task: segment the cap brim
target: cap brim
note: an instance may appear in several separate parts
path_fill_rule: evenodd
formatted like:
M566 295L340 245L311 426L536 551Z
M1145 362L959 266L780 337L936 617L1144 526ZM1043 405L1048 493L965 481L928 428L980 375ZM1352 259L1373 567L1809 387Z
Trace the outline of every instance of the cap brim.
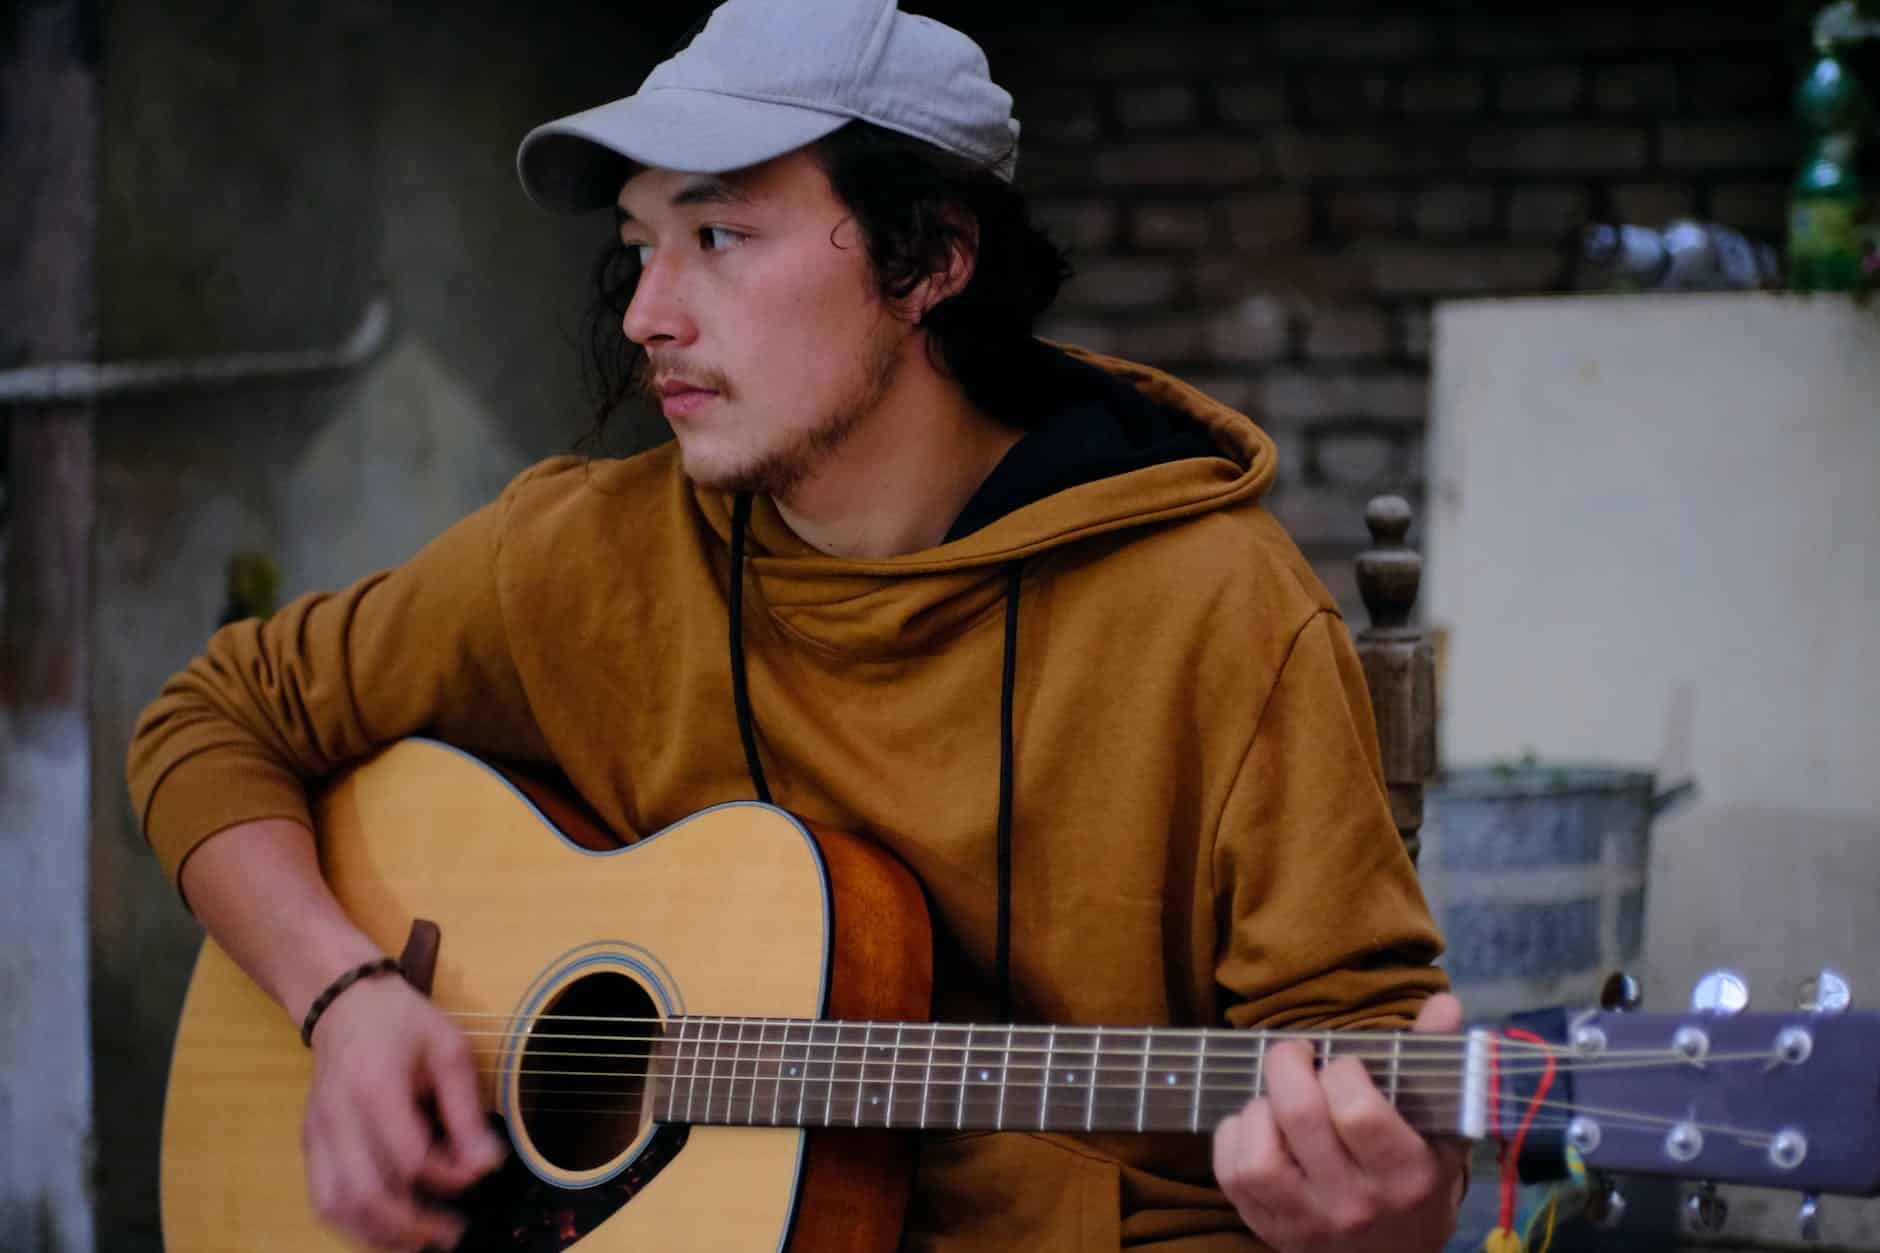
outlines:
M584 212L613 205L625 180L638 168L659 168L691 173L719 174L759 164L821 139L852 119L825 111L682 88L659 88L623 98L537 127L524 138L517 154L517 171L529 197L544 208L563 213Z

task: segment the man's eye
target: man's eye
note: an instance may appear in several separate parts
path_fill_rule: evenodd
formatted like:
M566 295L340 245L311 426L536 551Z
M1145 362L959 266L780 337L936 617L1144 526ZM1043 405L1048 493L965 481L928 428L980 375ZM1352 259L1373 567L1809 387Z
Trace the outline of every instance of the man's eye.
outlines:
M719 251L734 247L746 237L730 229L718 227L704 227L699 229L699 239L702 248L707 251Z

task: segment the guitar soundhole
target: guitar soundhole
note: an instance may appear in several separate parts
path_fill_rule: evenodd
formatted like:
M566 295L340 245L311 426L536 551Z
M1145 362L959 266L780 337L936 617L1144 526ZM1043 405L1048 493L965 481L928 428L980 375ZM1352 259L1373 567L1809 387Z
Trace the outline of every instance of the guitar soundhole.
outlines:
M632 1144L641 1129L648 1055L660 1024L651 998L641 985L622 973L594 973L570 984L542 1012L521 1055L518 1112L529 1138L542 1158L557 1168L572 1172L593 1170L615 1159Z

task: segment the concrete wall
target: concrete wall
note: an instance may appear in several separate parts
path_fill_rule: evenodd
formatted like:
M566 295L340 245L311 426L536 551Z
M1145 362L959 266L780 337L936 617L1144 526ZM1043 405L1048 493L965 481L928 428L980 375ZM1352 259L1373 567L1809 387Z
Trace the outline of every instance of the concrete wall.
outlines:
M44 406L0 417L0 749L0 1246L23 1253L89 1253L94 1245L89 1191L92 1114L84 902L88 859L88 569L93 517L93 414L82 404ZM28 0L0 13L0 281L0 366L65 360L88 352L95 318L93 217L98 107L97 48L86 0Z
M106 406L99 423L93 758L92 992L97 1106L99 1247L117 1251L157 1250L156 1141L170 1036L199 933L162 881L133 823L122 779L123 750L136 715L164 679L198 650L224 608L224 569L232 551L257 547L279 560L286 595L345 582L407 556L428 537L487 499L530 460L568 449L588 424L575 346L591 262L612 230L605 218L565 222L528 205L511 172L514 146L530 125L617 94L670 38L665 32L628 29L626 8L569 4L370 5L197 3L179 6L123 0L109 9L99 261L105 359L303 347L342 340L373 293L389 294L397 326L389 352L355 378L154 396Z

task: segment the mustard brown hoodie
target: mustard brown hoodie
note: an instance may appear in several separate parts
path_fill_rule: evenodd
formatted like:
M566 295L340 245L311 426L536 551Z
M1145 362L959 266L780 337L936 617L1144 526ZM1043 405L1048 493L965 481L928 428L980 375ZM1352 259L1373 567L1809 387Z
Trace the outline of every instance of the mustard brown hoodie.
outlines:
M1274 481L1274 445L1252 422L1164 373L1072 350L1157 405L1200 425L1219 454L1160 462L1064 488L929 550L876 561L829 558L801 542L764 498L747 507L686 480L672 444L618 462L559 458L537 465L402 566L221 630L144 713L129 749L129 783L149 840L173 881L194 847L229 825L270 816L309 822L307 786L393 740L423 733L494 758L554 765L619 833L651 834L702 808L767 789L774 802L809 820L869 835L900 857L926 885L936 924L936 1016L985 1022L1008 1002L1017 1021L1122 1025L1401 1026L1442 982L1439 939L1387 809L1368 693L1337 606L1259 499ZM906 1246L910 1251L1258 1248L1212 1182L1207 1136L1070 1136L1008 1132L926 1136ZM742 639L725 646L733 602Z

